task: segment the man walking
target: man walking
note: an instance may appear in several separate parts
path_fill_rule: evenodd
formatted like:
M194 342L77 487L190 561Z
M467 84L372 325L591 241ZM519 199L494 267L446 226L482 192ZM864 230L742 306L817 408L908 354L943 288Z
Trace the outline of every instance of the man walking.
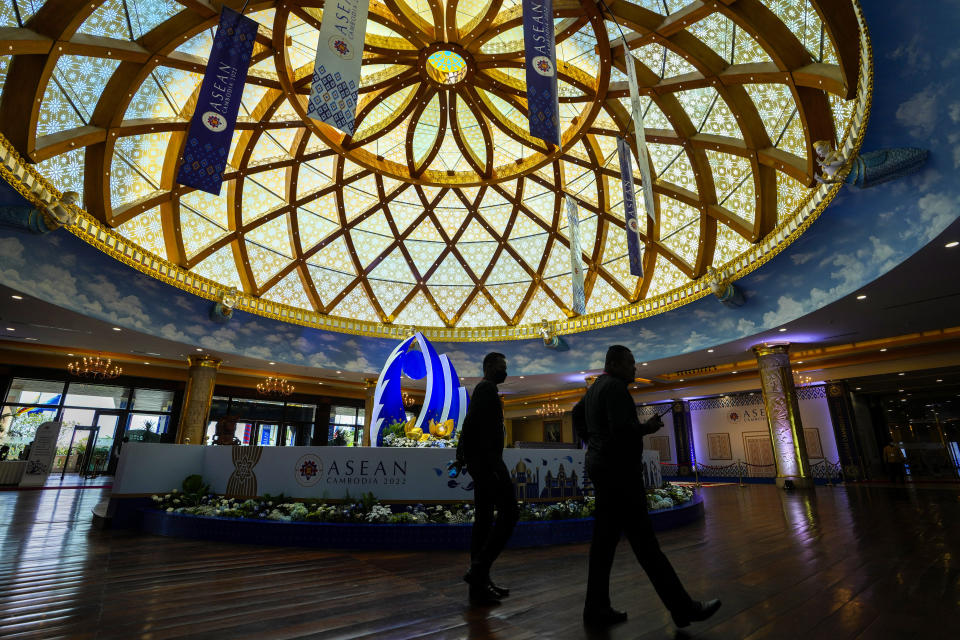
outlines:
M628 614L613 609L610 602L609 579L615 552L621 533L625 534L637 558L678 627L687 627L691 622L705 620L719 609L721 601L698 602L692 600L685 590L669 561L660 549L646 507L646 496L641 465L644 436L664 426L658 415L641 425L628 385L635 380L635 359L628 348L616 344L607 350L604 374L600 375L573 410L574 427L581 439L587 441L586 468L595 490L594 533L590 548L587 591L583 617L585 624L610 625L625 621Z
M519 518L519 512L512 482L502 456L505 435L502 403L499 397L497 385L507 378L507 363L504 355L496 352L485 355L483 363L484 378L474 389L461 431L457 452L457 467L465 467L473 480L475 512L471 543L471 566L464 579L470 585L469 597L476 604L494 604L509 595L509 590L495 586L490 579L490 568L506 545Z

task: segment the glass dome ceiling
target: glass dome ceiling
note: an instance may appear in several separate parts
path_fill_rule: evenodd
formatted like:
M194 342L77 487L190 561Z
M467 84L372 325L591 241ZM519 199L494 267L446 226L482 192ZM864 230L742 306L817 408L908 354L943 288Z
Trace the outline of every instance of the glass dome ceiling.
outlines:
M564 193L579 204L588 314L613 310L674 293L714 268L745 264L743 256L810 202L815 184L811 144L823 138L841 144L855 132L860 42L856 21L823 17L820 0L745 0L710 3L663 0L612 1L612 17L590 2L554 0L562 144L551 148L527 133L521 9L518 0L371 0L356 130L350 137L305 116L323 3L252 2L247 13L261 24L221 196L216 197L174 184L176 166L216 27L217 15L206 3L168 0L44 1L0 0L0 74L0 131L57 189L78 191L96 223L176 266L256 298L319 314L388 325L456 328L511 327L574 319ZM641 88L657 208L644 233L644 279L629 274L615 137L630 131L624 54L614 16L628 39Z

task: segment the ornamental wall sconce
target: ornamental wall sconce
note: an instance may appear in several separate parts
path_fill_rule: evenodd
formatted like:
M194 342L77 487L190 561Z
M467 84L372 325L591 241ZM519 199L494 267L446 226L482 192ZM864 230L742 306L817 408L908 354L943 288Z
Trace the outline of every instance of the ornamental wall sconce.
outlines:
M291 395L294 390L294 386L288 382L282 379L274 377L267 377L261 382L257 384L257 390L259 394L272 397L283 397Z
M405 408L410 408L416 402L413 396L406 392L402 392L402 401Z
M67 368L70 374L74 376L99 380L107 380L114 379L120 376L122 372L122 368L113 364L110 358L102 358L99 353L96 357L84 357L80 360L68 363Z

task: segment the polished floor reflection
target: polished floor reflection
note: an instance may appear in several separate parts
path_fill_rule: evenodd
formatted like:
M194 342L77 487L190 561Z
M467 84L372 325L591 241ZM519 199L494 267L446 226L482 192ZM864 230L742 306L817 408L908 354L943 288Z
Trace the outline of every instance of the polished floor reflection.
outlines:
M694 597L723 597L724 606L713 620L678 633L623 543L611 578L615 605L630 612L628 622L602 634L588 633L580 624L587 546L506 551L494 576L515 593L496 609L472 609L465 604L466 588L458 579L467 562L462 552L349 552L229 545L141 536L126 532L98 531L91 526L91 510L108 489L0 492L0 638L102 638L162 640L168 638L478 638L607 638L616 639L688 637L749 639L950 637L960 626L960 491L957 487L907 488L860 487L820 488L809 494L787 494L769 486L703 488L707 511L704 522L660 534L661 542Z

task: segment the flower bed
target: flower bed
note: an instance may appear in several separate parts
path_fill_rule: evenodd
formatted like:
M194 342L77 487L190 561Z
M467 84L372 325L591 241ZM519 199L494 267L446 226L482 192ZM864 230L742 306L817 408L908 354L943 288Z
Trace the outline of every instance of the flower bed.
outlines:
M263 520L286 522L350 523L367 524L460 524L473 523L473 504L463 503L444 505L383 505L371 494L335 503L318 500L293 500L278 496L268 496L246 499L231 498L214 495L195 475L184 481L184 491L175 490L169 494L152 496L153 508L166 512L220 518ZM521 521L548 521L591 518L594 508L594 497L550 503L524 503L520 505ZM652 511L667 509L689 502L693 496L691 489L667 484L661 488L647 491L647 508Z

